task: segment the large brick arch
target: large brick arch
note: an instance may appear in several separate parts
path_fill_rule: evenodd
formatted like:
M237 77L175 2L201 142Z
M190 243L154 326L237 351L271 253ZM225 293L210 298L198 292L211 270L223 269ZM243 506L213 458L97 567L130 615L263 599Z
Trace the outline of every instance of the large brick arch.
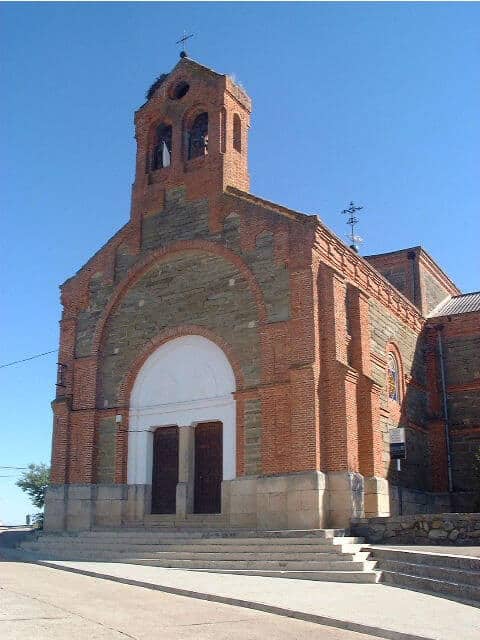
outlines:
M242 369L237 356L229 344L223 339L207 328L195 325L181 325L176 327L163 330L157 335L155 339L149 342L135 360L130 369L125 375L121 385L118 399L120 406L128 406L130 395L137 376L142 366L151 354L155 352L159 347L173 339L185 336L194 335L201 336L208 339L221 348L228 360L234 372L237 391L244 389L244 377Z
M232 366L236 362L238 388L255 386L260 382L262 367L261 327L265 318L265 309L258 285L248 269L240 259L226 260L225 255L231 256L228 250L204 251L212 245L207 242L183 242L175 245L173 249L154 252L150 259L139 265L118 290L105 311L101 329L97 326L95 353L97 360L96 402L104 408L129 404L121 393L129 373L135 367L137 359L163 336L189 325L196 326L191 332L201 336L200 330L210 334L226 354L231 353Z
M204 251L221 257L236 267L245 278L256 302L259 321L263 324L267 319L267 313L262 290L253 273L240 257L230 250L220 245L207 241L180 241L171 245L156 250L149 254L130 269L125 279L120 282L114 291L97 324L92 343L92 354L98 354L103 342L105 329L110 316L118 306L129 289L147 272L157 263L167 260L176 253L187 251Z

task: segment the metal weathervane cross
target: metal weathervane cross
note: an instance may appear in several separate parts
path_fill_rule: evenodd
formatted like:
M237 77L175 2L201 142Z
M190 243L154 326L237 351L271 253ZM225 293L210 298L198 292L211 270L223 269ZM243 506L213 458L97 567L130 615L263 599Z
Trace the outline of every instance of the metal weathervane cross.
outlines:
M363 241L361 237L355 234L355 227L359 220L356 214L364 208L361 206L356 206L352 200L348 208L344 209L341 213L348 216L347 223L351 228L351 232L347 236L351 243L350 248L358 252L359 248L358 245Z
M182 49L181 54L180 52L181 57L185 57L187 54L185 47L185 45L186 41L194 36L194 34L187 35L185 30L184 29L183 37L176 41L176 44L180 44L182 45Z

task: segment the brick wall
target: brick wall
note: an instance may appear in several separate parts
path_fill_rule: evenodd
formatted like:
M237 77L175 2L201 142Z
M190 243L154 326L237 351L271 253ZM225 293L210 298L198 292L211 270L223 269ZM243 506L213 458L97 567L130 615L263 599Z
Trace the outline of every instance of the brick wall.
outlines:
M389 430L397 426L406 427L408 458L400 479L406 487L426 489L445 464L435 351L422 333L425 311L436 305L444 295L459 292L421 247L363 259L345 247L316 217L303 215L247 194L249 182L247 156L250 99L228 78L184 59L136 113L137 162L130 221L62 287L63 311L59 360L64 366L64 385L58 388L55 411L52 475L54 482L126 482L127 438L129 389L144 358L165 340L193 331L211 338L225 350L237 375L237 474L275 474L312 470L353 472L399 480L388 459ZM478 323L473 328L445 331L449 405L454 434L454 460L459 485L468 486L471 470L465 461L476 441L480 422L479 386ZM173 139L171 167L152 171L147 164L156 125L162 121L171 122ZM209 117L208 154L190 161L184 152L189 123L201 108ZM386 356L392 349L401 363L401 403L390 401L386 389ZM180 81L190 83L190 91L178 101L171 98L170 87ZM240 118L241 146L233 146L233 116ZM117 413L122 415L122 428L114 421Z
M442 337L447 393L447 403L451 441L451 449L454 490L462 492L470 491L478 484L474 477L473 463L475 454L480 451L480 313L474 312L445 318L435 318Z

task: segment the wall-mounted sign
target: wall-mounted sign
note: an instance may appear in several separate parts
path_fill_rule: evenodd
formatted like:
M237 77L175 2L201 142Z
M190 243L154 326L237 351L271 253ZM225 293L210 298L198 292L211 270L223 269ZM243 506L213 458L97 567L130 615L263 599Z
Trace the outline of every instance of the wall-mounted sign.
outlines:
M396 428L389 431L390 439L390 458L393 460L399 460L406 459L406 447L405 428Z

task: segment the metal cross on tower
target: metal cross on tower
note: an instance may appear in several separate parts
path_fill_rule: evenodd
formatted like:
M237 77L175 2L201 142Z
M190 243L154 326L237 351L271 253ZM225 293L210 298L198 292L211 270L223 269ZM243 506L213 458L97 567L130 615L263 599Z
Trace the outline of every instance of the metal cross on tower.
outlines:
M351 243L349 247L358 253L359 251L359 244L363 241L361 237L355 234L355 225L359 222L359 218L357 216L357 212L361 211L364 208L361 206L355 206L352 200L349 206L340 213L348 215L347 225L350 225L351 231L347 236Z
M194 36L194 34L187 35L185 30L184 29L183 35L184 36L177 41L176 40L176 44L181 44L182 46L182 50L180 53L180 57L183 57L182 58L187 56L187 52L185 48L185 44L187 40Z

